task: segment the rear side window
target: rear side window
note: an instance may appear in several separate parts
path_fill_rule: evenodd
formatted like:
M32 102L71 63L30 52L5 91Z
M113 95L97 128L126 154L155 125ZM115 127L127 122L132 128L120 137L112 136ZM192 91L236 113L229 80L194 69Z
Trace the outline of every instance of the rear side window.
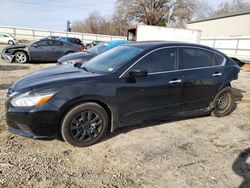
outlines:
M59 41L56 41L55 44L57 46L63 46L63 42Z
M214 53L214 65L222 65L222 64L224 61L225 57L215 52Z
M177 57L177 49L175 48L167 48L165 49L161 49L153 52L148 55L141 60L136 64L133 67L133 69L137 69L146 70L149 72L147 73L154 73L159 72L170 71L175 70Z
M197 68L213 66L213 60L214 54L211 52L210 51L197 48L183 48L182 53L182 59L181 68L184 69Z
M69 38L69 42L72 42L70 43L81 45L81 41L79 39L75 38Z

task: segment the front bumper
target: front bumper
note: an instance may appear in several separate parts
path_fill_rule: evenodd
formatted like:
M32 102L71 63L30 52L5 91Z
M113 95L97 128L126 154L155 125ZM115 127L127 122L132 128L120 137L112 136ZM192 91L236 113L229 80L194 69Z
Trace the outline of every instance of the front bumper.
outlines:
M6 105L6 120L8 127L8 131L9 131L13 133L21 135L26 137L38 139L52 139L57 137L59 124L58 126L59 118L58 111L52 106L48 104L44 104L38 107L28 108L16 108L12 107L8 102Z
M4 51L1 53L1 58L5 61L9 63L12 63L15 56L7 53Z

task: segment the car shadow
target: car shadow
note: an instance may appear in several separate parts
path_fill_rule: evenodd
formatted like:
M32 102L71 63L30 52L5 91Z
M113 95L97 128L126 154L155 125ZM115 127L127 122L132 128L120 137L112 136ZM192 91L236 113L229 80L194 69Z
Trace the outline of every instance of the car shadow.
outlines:
M236 103L238 101L242 101L243 95L245 92L246 94L246 91L236 88L232 87L232 89L235 99Z
M232 166L232 168L235 173L243 178L245 178L239 187L240 188L249 188L250 186L250 163L247 161L250 156L250 148L247 148L239 154L237 158L234 162Z

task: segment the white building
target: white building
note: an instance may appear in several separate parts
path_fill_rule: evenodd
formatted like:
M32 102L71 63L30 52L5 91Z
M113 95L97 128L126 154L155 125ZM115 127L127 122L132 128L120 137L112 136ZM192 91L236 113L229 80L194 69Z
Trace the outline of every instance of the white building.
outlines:
M214 16L198 20L192 21L187 25L188 29L197 29L202 31L202 36L203 38L222 37L233 37L250 36L250 9L246 10L245 10L234 12L220 16Z
M245 60L250 62L250 9L246 10L243 10L219 16L208 17L203 19L192 21L188 24L187 28L192 29L201 30L202 34L201 39L201 44L207 45L217 49L225 53L231 57L235 57L244 61Z

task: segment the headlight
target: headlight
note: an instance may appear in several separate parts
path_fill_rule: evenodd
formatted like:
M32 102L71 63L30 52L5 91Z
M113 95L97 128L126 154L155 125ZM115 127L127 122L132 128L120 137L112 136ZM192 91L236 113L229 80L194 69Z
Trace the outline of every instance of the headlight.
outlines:
M70 60L62 62L62 65L71 64L79 63L83 60L81 59L74 59Z
M37 106L42 104L46 102L52 98L55 93L55 92L42 93L38 93L32 94L29 92L22 94L11 100L11 104L15 107L28 107Z

